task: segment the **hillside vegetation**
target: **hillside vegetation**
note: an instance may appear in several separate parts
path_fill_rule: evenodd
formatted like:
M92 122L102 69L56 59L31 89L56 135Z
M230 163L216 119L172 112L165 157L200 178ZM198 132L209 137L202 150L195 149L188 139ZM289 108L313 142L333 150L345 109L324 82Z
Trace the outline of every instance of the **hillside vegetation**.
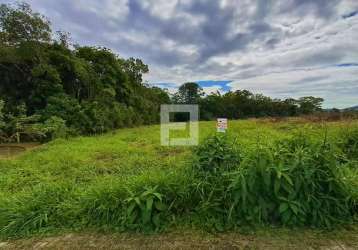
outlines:
M0 233L2 237L9 237L65 230L80 230L91 228L114 231L140 231L149 232L165 230L169 228L187 226L213 231L220 231L234 229L243 225L263 225L310 226L329 229L338 224L346 225L353 223L357 218L358 184L357 158L358 152L358 122L322 123L305 123L298 120L273 123L265 120L230 121L228 135L215 135L215 122L200 122L200 147L164 147L160 145L160 125L120 130L97 137L79 137L66 140L58 139L16 158L0 160Z

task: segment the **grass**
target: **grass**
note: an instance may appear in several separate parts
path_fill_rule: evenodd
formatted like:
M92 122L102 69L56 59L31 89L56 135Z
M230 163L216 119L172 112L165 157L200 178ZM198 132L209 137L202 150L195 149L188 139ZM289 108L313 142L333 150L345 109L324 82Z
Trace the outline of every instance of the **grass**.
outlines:
M226 230L211 219L208 212L204 217L196 216L197 211L207 211L213 204L196 195L192 195L193 183L195 183L195 175L192 171L193 159L193 149L189 147L161 147L160 142L160 126L149 126L137 128L124 129L101 136L93 137L79 137L66 140L62 139L56 140L15 158L0 160L0 234L1 238L16 237L52 233L60 231L76 231L91 228L112 232L135 231L161 231L183 226L205 229ZM358 126L358 122L308 123L298 120L291 120L280 122L271 122L267 120L247 120L229 122L230 135L237 138L244 156L257 149L257 145L274 145L276 141L289 139L298 131L304 131L305 136L318 140L324 138L337 144L342 138L342 134ZM358 195L358 168L355 160L349 160L350 166L344 167L342 180L346 183L356 203ZM215 122L200 122L200 141L215 133ZM178 132L174 136L186 134Z

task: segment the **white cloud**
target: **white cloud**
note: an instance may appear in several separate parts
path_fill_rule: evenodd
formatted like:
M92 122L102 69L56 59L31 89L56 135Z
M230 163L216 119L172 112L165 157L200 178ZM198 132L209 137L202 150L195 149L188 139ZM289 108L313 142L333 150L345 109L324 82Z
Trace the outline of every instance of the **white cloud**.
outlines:
M299 70L269 74L250 78L236 81L229 84L233 90L242 89L247 89L254 92L264 93L264 94L279 98L300 97L310 95L322 97L326 99L325 107L333 106L343 108L347 103L347 98L354 103L358 103L357 94L355 91L358 91L358 72L357 67L334 67L318 68L307 70Z
M313 1L287 0L270 1L262 0L223 0L219 1L203 0L106 0L102 1L88 0L73 1L69 0L59 0L51 2L46 0L29 0L34 7L50 17L57 29L70 31L73 37L83 43L110 47L120 55L139 57L149 64L150 72L144 79L151 83L165 82L172 83L170 92L184 82L203 80L232 80L233 89L244 88L276 97L282 97L286 95L299 96L308 94L321 95L327 98L326 106L358 105L358 96L356 67L335 67L334 65L345 63L358 63L358 15L352 15L358 8L358 0L317 0ZM206 88L207 92L217 89L218 85Z

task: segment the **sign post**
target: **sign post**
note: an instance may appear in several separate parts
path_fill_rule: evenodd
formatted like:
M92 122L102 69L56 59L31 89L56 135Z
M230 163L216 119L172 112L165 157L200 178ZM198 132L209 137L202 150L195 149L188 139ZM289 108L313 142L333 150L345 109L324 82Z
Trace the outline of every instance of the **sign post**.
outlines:
M217 121L217 132L224 133L226 132L228 125L228 123L227 118L218 118Z

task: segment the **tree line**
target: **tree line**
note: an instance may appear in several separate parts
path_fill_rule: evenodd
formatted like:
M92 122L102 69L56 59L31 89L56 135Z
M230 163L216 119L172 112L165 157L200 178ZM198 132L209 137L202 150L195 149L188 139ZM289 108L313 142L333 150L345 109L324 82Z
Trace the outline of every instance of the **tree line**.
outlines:
M282 117L287 116L296 116L315 113L322 110L322 104L324 100L322 98L310 96L297 99L289 98L284 100L271 98L260 94L254 94L247 90L230 91L224 94L218 92L205 95L202 88L196 82L189 82L182 85L172 99L173 103L195 104L199 104L200 108L200 116L201 120L210 120L221 117L232 119L253 118L273 116L278 116ZM179 115L178 119L181 119Z
M47 17L33 11L27 3L20 3L15 6L7 4L0 4L0 142L32 140L47 140L68 135L90 135L103 133L117 128L159 123L160 104L175 103L200 104L201 119L208 120L221 116L232 119L268 116L292 116L314 112L320 109L323 99L312 97L305 97L298 100L291 99L279 100L241 90L224 94L216 93L204 95L202 88L196 83L184 83L175 94L171 95L164 89L151 86L143 82L143 75L149 71L148 66L139 59L132 58L126 59L120 57L109 49L102 47L90 47L71 44L68 32L53 32Z

